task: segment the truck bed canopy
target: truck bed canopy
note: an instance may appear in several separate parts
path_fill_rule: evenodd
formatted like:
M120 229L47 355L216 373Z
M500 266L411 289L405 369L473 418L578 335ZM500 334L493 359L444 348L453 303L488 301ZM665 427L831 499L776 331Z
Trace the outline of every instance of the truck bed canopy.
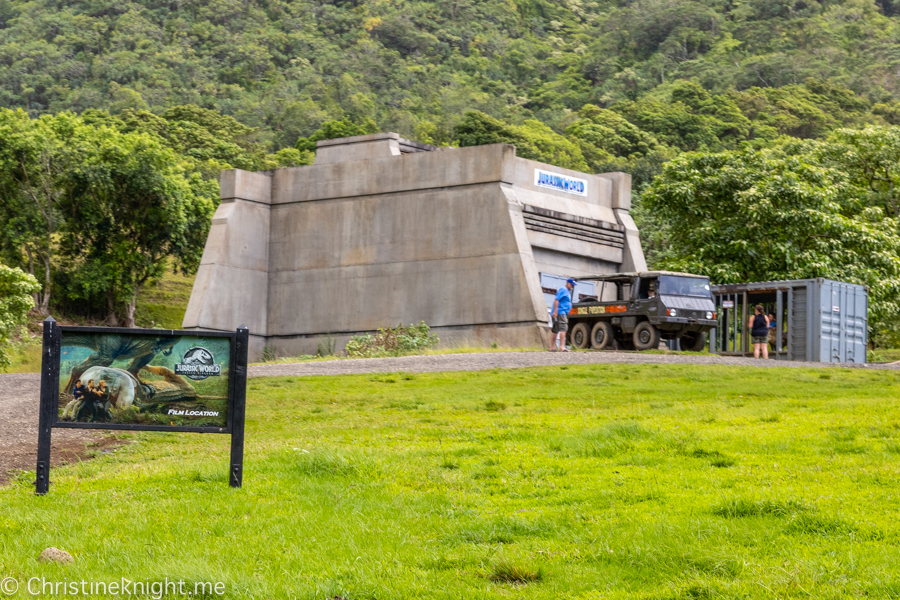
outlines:
M644 278L648 278L662 276L673 276L709 279L705 276L686 273L666 271L647 271L643 272L639 272L621 273L582 277L576 278L580 281L628 281L633 278L637 277Z

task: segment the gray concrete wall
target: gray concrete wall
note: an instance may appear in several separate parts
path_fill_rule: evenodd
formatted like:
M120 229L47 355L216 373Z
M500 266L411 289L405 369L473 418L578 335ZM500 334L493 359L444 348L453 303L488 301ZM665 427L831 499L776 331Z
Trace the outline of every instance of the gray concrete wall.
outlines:
M223 172L220 189L222 200L214 215L211 227L183 322L183 327L232 331L244 323L255 336L265 336L267 332L266 306L268 296L270 211L271 179L270 175L234 170Z
M216 213L184 323L185 327L230 330L246 323L254 337L251 350L257 357L266 345L282 355L312 354L324 337L333 336L341 349L351 336L383 327L424 321L448 344L531 346L546 343L549 334L539 272L579 276L616 271L644 260L630 215L630 180L620 174L589 175L517 158L513 146L499 145L430 151L430 147L401 140L395 133L320 142L315 165L264 172L224 171L222 179L222 204ZM588 181L586 197L534 185L534 168Z

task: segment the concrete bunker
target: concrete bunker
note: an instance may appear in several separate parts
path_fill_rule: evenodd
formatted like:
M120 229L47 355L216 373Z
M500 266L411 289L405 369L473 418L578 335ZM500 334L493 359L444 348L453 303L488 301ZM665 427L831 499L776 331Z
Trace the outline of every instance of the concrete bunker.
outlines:
M515 146L500 144L461 148L439 148L403 139L393 132L318 142L315 164L264 172L224 171L221 177L221 204L216 211L183 323L184 327L231 331L243 323L251 332L250 358L259 357L266 345L282 355L313 354L326 335L334 337L339 350L352 336L393 325L426 322L446 345L479 345L526 346L543 345L550 336L543 284L557 276L582 276L647 269L637 230L630 215L631 177L626 173L585 174L517 157Z

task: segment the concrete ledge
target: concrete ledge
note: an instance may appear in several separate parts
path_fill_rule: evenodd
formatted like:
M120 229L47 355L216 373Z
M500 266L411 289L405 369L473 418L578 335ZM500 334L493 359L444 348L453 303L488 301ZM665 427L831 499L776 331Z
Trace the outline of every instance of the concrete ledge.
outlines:
M631 200L632 178L630 174L622 172L613 172L609 173L598 174L599 177L609 180L612 184L611 196L612 200L612 208L629 211L631 207Z
M536 231L528 229L528 238L532 246L580 257L588 257L613 263L621 263L623 258L623 249L614 247L610 245L603 245L548 233Z
M515 146L495 144L454 150L452 161L448 161L446 152L423 152L363 160L356 160L275 170L273 178L273 204L329 200L421 190L436 191L435 188L442 188L501 181L504 162L515 158Z
M640 241L638 230L629 212L623 209L615 209L617 221L625 228L625 247L623 252L622 267L622 272L636 272L648 270L646 261Z
M205 265L219 264L262 271L268 271L270 220L270 207L250 202L238 201L220 204L215 213L200 264Z
M363 135L344 138L324 140L320 140L316 142L317 149L332 146L340 146L384 140L401 140L399 134L392 132L382 132L380 133Z
M238 169L223 171L220 178L220 199L225 200L240 199L267 204L271 204L272 186L272 174L268 172L250 172Z

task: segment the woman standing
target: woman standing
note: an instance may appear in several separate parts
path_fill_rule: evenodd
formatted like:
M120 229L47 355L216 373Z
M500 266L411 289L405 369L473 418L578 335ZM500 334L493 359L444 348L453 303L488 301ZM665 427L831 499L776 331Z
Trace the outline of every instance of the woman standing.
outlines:
M764 307L758 304L755 308L755 314L750 317L748 324L751 334L752 342L754 350L754 358L759 358L761 352L764 359L768 359L768 337L769 321L768 317L763 314Z

